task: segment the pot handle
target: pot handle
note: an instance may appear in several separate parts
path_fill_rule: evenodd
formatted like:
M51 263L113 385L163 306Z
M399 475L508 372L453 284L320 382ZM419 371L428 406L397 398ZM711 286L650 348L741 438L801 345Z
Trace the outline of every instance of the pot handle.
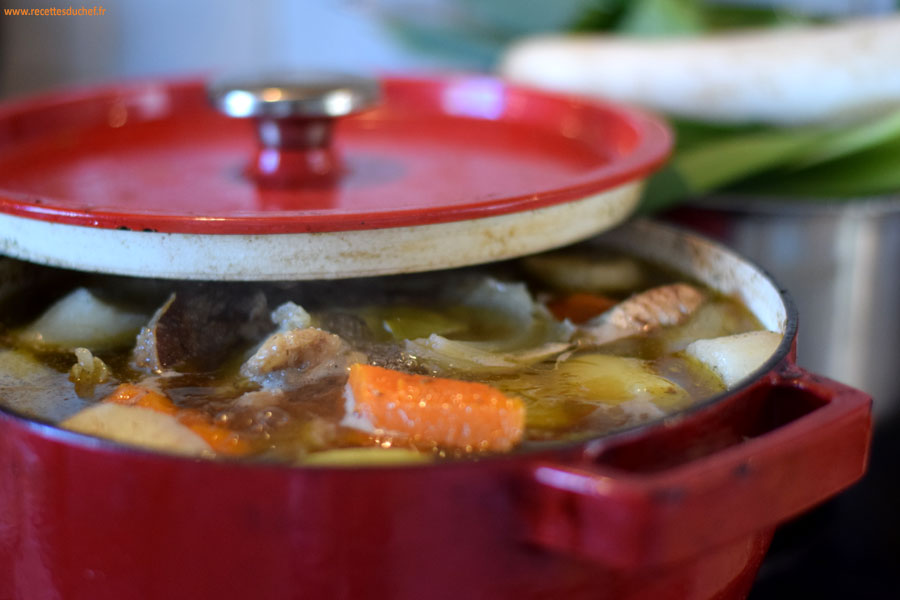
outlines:
M842 490L861 477L866 468L871 431L871 398L860 391L804 371L791 363L745 391L702 410L624 439L587 449L584 464L539 463L530 470L527 493L523 494L528 539L544 547L593 560L612 568L633 569L657 566L685 559L785 521Z

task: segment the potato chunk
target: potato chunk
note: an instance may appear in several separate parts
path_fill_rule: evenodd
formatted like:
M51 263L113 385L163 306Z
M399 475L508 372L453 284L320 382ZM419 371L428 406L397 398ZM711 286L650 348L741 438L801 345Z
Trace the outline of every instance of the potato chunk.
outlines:
M576 395L585 401L614 405L619 405L635 399L647 400L663 408L675 408L688 404L690 400L686 391L677 384L653 372L650 363L636 358L615 356L599 353L593 353L574 356L557 367L557 381L561 388L571 395Z
M711 339L697 340L688 345L685 351L690 356L703 363L720 377L728 388L734 387L739 382L758 368L774 353L783 338L781 334L768 331L756 331Z
M109 403L95 404L60 423L63 428L123 443L176 454L213 456L213 451L209 444L171 415L165 414L146 408Z

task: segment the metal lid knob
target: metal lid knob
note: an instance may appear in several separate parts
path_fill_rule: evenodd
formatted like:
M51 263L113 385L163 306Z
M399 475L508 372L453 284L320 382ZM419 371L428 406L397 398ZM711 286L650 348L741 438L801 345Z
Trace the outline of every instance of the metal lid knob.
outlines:
M275 119L296 118L334 118L353 114L374 106L379 97L379 89L376 80L357 76L328 73L309 73L300 72L292 74L281 74L248 78L221 79L209 85L209 96L214 105L223 113L233 117L266 117Z
M340 162L329 146L335 119L361 112L374 106L379 100L379 85L374 79L351 75L316 72L298 72L238 78L225 78L210 83L207 92L211 103L226 116L255 119L260 147L254 163L248 171L260 184L280 187L327 182L340 172Z

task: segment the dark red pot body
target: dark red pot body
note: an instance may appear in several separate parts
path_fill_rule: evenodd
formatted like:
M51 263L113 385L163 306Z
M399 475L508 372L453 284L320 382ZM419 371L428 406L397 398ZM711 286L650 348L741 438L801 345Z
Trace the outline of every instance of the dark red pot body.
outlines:
M0 599L303 598L600 598L643 599L741 598L746 594L767 547L775 524L845 487L863 472L869 436L869 399L854 390L804 374L787 361L748 388L669 424L550 453L423 467L359 469L289 469L186 460L119 449L5 415L0 420Z

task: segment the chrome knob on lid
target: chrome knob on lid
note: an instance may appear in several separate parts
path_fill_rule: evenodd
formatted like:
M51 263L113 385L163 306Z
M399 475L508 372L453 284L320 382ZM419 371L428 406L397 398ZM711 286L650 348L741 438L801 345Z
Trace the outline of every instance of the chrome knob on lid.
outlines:
M267 186L288 187L329 182L341 172L340 160L330 145L334 123L337 118L356 114L375 106L379 99L379 86L375 80L346 74L300 72L252 77L219 79L208 86L209 99L217 109L228 116L255 119L260 147L247 173L259 183Z

